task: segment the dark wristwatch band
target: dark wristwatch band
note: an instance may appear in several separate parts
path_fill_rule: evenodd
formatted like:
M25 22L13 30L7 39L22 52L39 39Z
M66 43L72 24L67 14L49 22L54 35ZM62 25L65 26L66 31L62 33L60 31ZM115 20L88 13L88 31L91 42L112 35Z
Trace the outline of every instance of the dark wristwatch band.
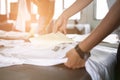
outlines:
M90 53L86 53L81 50L78 44L77 46L76 44L75 49L76 51L82 59L86 60L90 57Z

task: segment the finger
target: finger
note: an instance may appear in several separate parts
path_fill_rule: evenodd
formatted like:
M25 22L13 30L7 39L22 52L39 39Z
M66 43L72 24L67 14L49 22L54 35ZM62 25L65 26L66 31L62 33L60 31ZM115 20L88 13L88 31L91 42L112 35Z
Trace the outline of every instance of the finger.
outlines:
M59 22L56 21L54 25L54 30L53 28L54 32L55 33L59 30L60 26L61 26Z
M57 28L54 24L53 32L56 33L57 32Z
M66 55L63 57L68 58L69 57L70 51L70 49L67 53L66 51Z
M66 28L64 28L63 31L64 34L67 34Z
M61 27L59 30L61 33L66 34L66 29L63 28L65 27Z
M59 30L62 34L63 32L63 30L61 26L59 29Z
M71 68L71 65L67 62L63 64L65 65L65 66L69 68Z
M67 22L68 21L64 20L64 24L62 25L64 34L68 33L67 32L66 30L67 26Z
M57 29L56 21L53 26L53 32L56 33L56 29Z
M75 68L78 68L76 69L81 68L85 67L85 61L80 60L76 65Z
M66 54L63 58L67 58Z
M63 64L65 65L65 66L69 68L73 68L74 66L74 65L70 59L68 58L67 62Z

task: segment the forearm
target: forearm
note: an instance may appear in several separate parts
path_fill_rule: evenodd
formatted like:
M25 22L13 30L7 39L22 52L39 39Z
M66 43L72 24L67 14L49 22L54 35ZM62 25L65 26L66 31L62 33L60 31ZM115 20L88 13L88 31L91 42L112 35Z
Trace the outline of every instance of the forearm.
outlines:
M76 0L69 8L64 11L62 15L67 18L67 19L75 14L80 11L93 1L94 0Z
M48 13L46 17L47 17L46 24L48 25L52 19L54 15L54 13L55 1L51 1L49 4L49 8Z
M92 48L98 44L107 36L117 28L120 22L120 14L119 16L120 10L120 1L118 2L117 0L116 2L112 7L106 16L95 30L93 30L91 34L89 34L91 35L87 37L84 41L79 44L79 47L85 52L89 52Z

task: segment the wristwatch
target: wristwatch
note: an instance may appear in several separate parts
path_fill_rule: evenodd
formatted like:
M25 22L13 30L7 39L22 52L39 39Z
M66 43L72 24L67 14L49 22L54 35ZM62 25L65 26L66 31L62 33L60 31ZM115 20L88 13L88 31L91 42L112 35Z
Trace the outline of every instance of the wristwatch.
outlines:
M80 57L86 61L90 56L90 52L86 53L84 52L80 49L79 44L77 44L74 49L75 49L77 53L78 53Z

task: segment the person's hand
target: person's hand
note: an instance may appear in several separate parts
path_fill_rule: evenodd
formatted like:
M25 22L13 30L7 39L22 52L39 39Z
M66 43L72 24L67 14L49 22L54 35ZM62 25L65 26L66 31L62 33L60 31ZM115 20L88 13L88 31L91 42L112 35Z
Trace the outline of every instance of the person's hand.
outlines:
M67 20L64 16L60 16L55 22L54 25L53 32L55 32L55 33L59 31L65 34L67 33L66 29L67 23L68 18Z
M42 35L47 33L46 30L46 28L44 26L42 29L41 27L38 31L38 34Z
M81 59L80 57L74 48L72 49L71 50L67 52L66 56L68 59L66 63L63 64L69 68L75 69L82 68L85 66L85 60Z
M51 21L46 28L46 30L47 34L52 33L52 32L54 25L54 20L51 20Z

